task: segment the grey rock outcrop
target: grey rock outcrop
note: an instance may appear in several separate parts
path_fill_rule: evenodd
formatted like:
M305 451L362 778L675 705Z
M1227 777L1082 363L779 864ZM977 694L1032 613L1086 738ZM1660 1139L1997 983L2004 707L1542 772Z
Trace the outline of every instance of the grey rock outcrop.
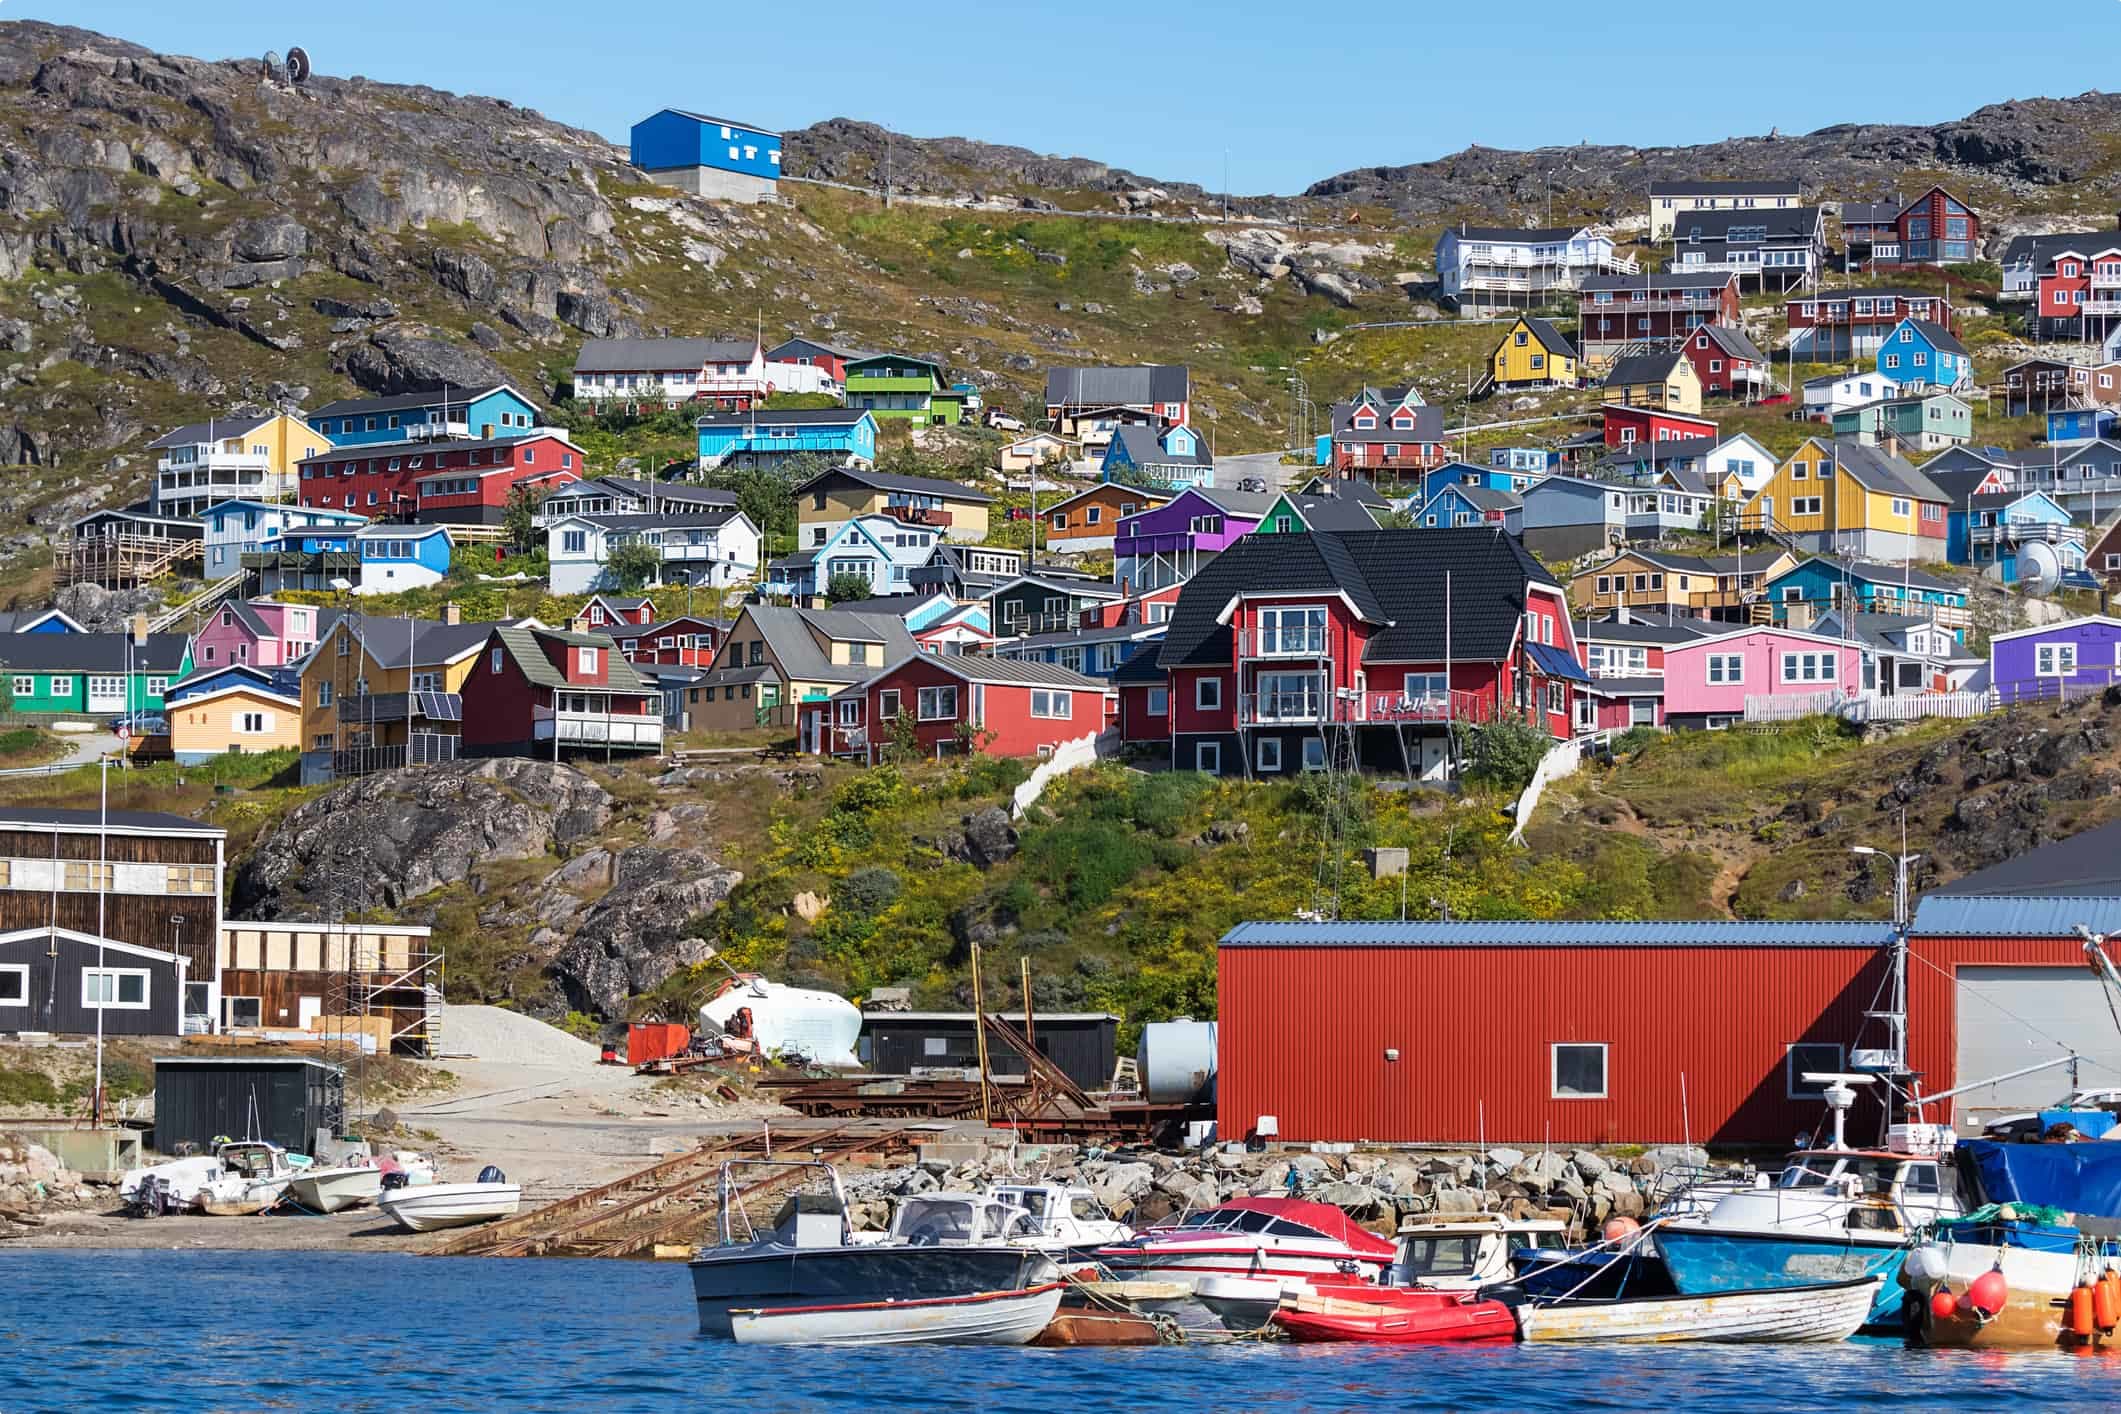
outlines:
M569 767L518 758L494 758L384 772L347 782L303 804L269 829L238 867L233 892L233 912L244 917L312 919L339 917L373 909L398 907L441 887L469 880L481 864L496 860L533 858L592 835L609 820L613 803L601 786Z
M510 380L503 370L481 351L426 325L390 324L344 353L342 371L356 383L376 394L383 395L427 389L445 383L459 387L487 387Z
M616 858L611 889L592 907L550 966L551 973L574 1009L610 1017L621 1012L628 997L655 987L683 967L707 960L712 950L704 941L683 934L688 921L720 904L743 879L742 872L728 869L699 851L642 846L624 850Z

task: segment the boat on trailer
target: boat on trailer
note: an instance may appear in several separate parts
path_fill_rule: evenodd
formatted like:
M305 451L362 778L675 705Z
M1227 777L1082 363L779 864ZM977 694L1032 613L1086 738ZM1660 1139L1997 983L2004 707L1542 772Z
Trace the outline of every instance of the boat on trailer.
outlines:
M1835 1343L1854 1336L1865 1322L1882 1279L1873 1275L1840 1282L1692 1295L1626 1297L1610 1300L1565 1300L1520 1304L1515 1315L1526 1342L1719 1343Z
M1039 1336L1054 1320L1065 1284L1057 1281L1021 1289L973 1293L960 1296L764 1308L732 1308L729 1312L733 1337L738 1344L861 1346L928 1344L1025 1346Z

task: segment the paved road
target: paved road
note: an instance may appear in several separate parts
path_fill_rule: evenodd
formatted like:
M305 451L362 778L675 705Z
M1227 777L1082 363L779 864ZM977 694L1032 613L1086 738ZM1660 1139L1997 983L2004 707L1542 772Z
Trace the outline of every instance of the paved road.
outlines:
M103 754L116 751L115 738L103 731L66 736L70 747L67 755L54 761L33 766L0 770L0 777L12 777L53 774L93 763Z
M1316 468L1308 465L1291 466L1281 463L1281 453L1270 452L1217 457L1216 462L1216 483L1219 488L1235 489L1244 478L1259 477L1270 489L1278 491L1305 480L1316 474Z

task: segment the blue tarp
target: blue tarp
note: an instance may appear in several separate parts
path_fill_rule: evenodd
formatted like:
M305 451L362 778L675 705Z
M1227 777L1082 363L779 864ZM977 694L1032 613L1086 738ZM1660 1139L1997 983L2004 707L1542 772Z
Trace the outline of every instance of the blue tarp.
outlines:
M2059 1208L2083 1216L2121 1219L2121 1142L2103 1140L2068 1144L2017 1144L1969 1140L1958 1145L1960 1153L1973 1161L1984 1200L1993 1203L2027 1202Z
M2087 1110L2055 1109L2039 1111L2039 1118L2043 1131L2058 1123L2070 1124L2087 1139L2102 1139L2121 1121L2121 1116L2106 1110Z
M1557 646L1538 643L1527 643L1525 647L1534 664L1547 678L1588 683L1592 681L1588 673L1567 650Z

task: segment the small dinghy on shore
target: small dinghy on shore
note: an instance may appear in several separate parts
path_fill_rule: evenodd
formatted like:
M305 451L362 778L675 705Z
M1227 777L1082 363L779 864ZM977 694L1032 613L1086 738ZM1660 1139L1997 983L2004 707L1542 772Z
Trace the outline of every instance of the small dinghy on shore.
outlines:
M1868 1316L1882 1278L1876 1275L1826 1284L1697 1294L1526 1304L1517 1309L1517 1322L1527 1342L1634 1342L1813 1343L1845 1341L1857 1333Z
M287 1188L293 1200L313 1212L332 1213L377 1200L381 1196L384 1171L372 1165L309 1169L289 1180Z
M476 1224L515 1215L520 1205L520 1187L507 1181L499 1168L490 1165L481 1171L478 1182L466 1184L432 1184L385 1188L377 1202L382 1211L407 1231L420 1232Z
M854 1346L928 1344L1026 1345L1048 1327L1057 1312L1065 1283L1053 1282L1029 1288L914 1300L729 1310L734 1339L741 1344Z

